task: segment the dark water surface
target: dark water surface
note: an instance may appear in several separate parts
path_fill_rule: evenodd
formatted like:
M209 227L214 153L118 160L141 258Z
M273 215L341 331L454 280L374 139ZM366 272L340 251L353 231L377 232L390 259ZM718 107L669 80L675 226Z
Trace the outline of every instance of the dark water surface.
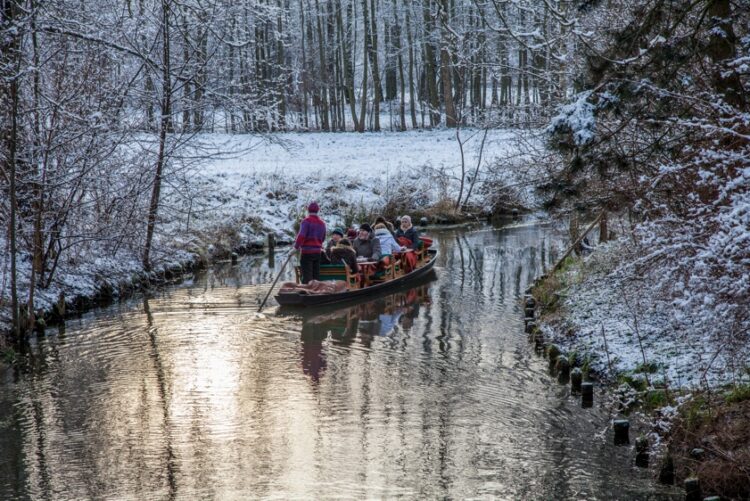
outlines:
M495 230L487 227L433 232L440 252L435 279L367 304L298 314L267 309L262 317L253 312L273 273L266 259L248 258L235 267L223 266L151 298L134 300L93 312L33 342L19 369L7 371L0 380L0 499L319 499L323 498L648 499L664 499L668 493L653 485L647 473L632 467L632 447L613 447L605 411L585 408L548 374L546 361L535 354L524 333L519 298L530 280L553 260L557 239L551 228L539 225Z

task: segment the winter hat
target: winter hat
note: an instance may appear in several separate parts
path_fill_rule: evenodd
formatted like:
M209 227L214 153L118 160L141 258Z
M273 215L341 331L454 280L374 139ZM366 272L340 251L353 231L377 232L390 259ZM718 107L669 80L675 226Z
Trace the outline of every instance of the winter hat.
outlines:
M344 237L344 231L340 228L336 227L332 232L332 236L333 234L337 234L343 237Z
M313 213L318 213L319 211L319 206L317 202L314 201L310 203L308 207L308 212Z
M357 236L357 232L354 228L350 228L347 230L347 234L346 236L350 239L355 239Z
M367 223L362 223L364 224L361 224L359 229L362 230L367 231L368 233L372 232L372 230L371 226Z
M347 238L343 238L343 239L339 241L338 246L343 247L347 247L351 248L352 246L351 242Z

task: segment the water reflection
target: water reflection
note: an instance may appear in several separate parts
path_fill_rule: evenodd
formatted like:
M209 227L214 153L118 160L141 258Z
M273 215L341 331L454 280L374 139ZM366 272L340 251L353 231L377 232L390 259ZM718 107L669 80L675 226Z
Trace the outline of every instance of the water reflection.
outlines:
M599 408L584 410L552 379L523 334L519 296L532 278L548 265L562 243L551 227L536 226L497 230L486 227L436 232L440 252L435 280L364 303L304 313L256 316L255 309L283 259L245 259L235 266L223 266L152 298L115 305L68 324L64 335L53 332L31 343L20 367L0 380L0 499L116 499L381 498L648 499L668 495L650 484L646 474L631 469L632 449L610 447L606 415Z
M328 308L325 312L314 311L302 315L301 342L301 357L303 373L308 376L313 383L318 383L326 368L325 340L330 339L333 344L339 346L348 346L358 340L362 346L370 347L374 337L385 337L400 331L407 332L413 327L414 321L419 315L421 305L429 305L429 286L419 285L408 290L374 298L370 300L349 306ZM427 281L435 276L431 275Z
M149 304L149 300L146 296L143 300L143 309L146 316L150 347L150 357L153 361L159 399L161 402L163 421L163 434L165 438L165 466L167 481L169 488L169 499L174 499L176 492L175 469L175 459L171 436L170 413L169 408L166 377L159 351L157 337L158 329L154 324L154 320Z

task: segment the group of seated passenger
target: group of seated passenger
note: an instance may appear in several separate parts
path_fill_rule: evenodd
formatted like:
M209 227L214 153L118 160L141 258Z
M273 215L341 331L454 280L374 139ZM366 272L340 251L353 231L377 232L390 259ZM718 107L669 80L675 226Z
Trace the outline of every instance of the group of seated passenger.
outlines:
M383 267L389 266L396 254L404 256L403 264L409 271L416 266L416 256L405 254L408 249L418 250L421 244L417 231L413 226L409 216L400 217L398 229L380 215L372 225L364 223L359 226L358 230L350 229L346 232L340 228L334 229L328 242L322 251L321 260L322 264L346 264L354 274L359 271L358 260L378 262Z

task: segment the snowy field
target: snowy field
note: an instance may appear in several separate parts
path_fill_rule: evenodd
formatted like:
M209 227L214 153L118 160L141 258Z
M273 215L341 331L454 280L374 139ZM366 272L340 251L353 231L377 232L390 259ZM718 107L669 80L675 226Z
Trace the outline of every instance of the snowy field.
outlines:
M206 168L207 172L254 174L282 173L289 176L342 175L385 178L425 165L437 168L444 167L451 170L460 168L460 152L455 130L422 131L367 133L280 133L270 136L271 141L250 135L212 135L208 139L226 151L246 151L237 158L218 161ZM508 131L490 131L485 146L485 163L514 149L513 133ZM466 141L467 160L473 168L482 131L468 129L460 132L462 140Z
M249 135L212 135L197 138L210 149L231 152L209 159L197 166L192 183L197 194L189 203L199 208L194 220L202 230L229 219L244 227L243 234L247 239L262 238L268 231L288 236L310 200L317 200L321 205L321 214L330 224L343 224L346 218L350 222L360 214L377 212L390 204L426 208L442 199L453 198L458 194L461 154L454 129L395 133L279 133L265 138ZM485 142L481 163L482 170L520 151L511 131L490 131ZM475 130L463 130L464 156L467 174L477 166L482 133ZM178 211L171 225L185 223L185 199L176 201ZM481 206L484 202L476 190L471 201Z

